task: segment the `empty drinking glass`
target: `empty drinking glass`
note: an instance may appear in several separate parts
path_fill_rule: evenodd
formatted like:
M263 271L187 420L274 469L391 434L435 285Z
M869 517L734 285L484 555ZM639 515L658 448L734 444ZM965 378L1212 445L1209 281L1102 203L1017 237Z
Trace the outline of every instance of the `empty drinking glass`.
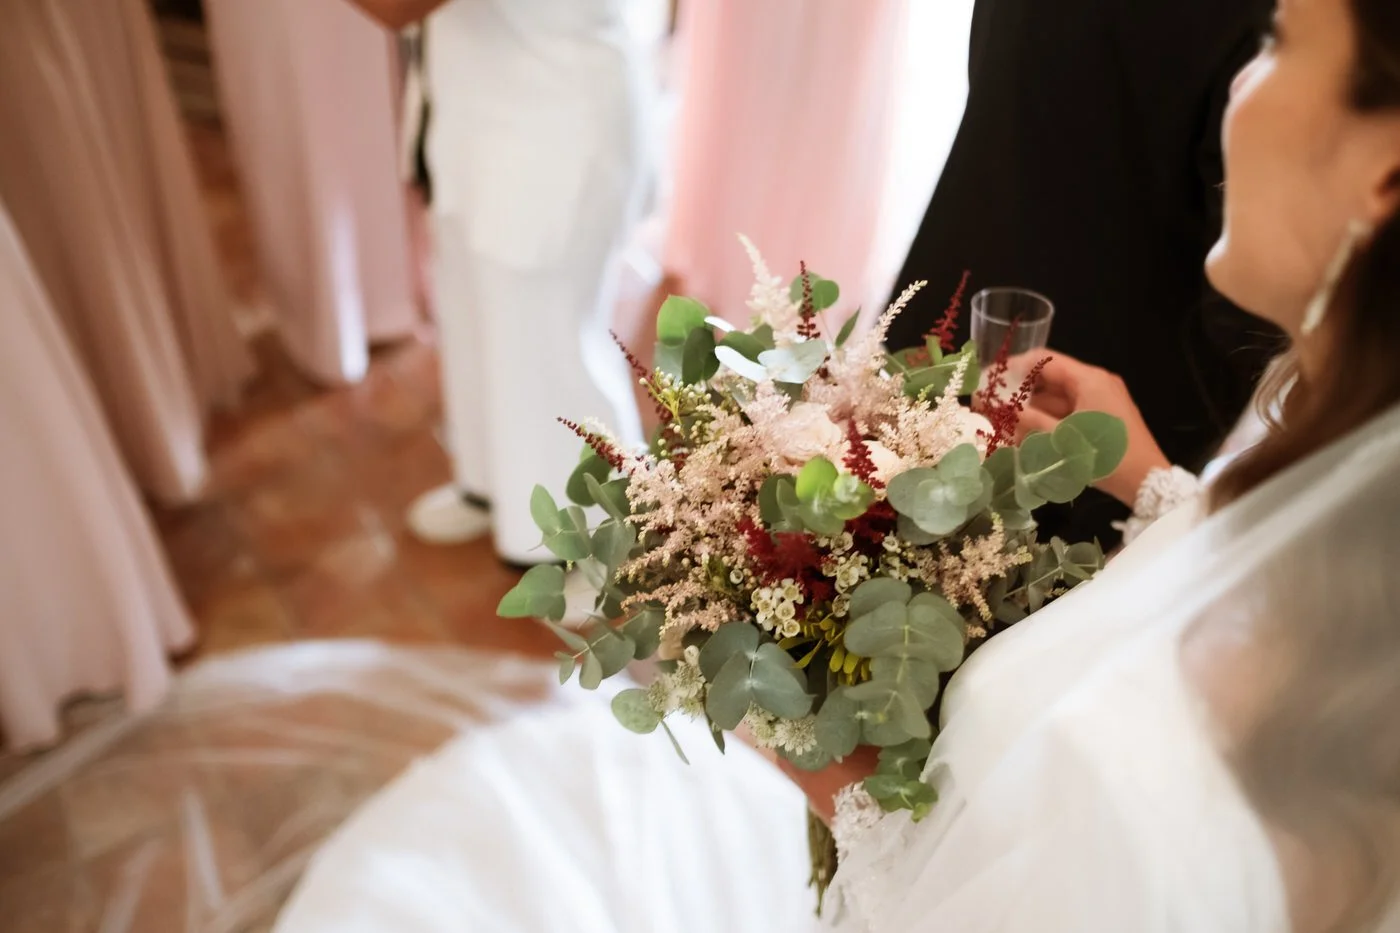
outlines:
M980 362L985 366L995 359L1010 334L1009 355L1015 356L1047 345L1054 314L1054 304L1043 295L1026 289L1007 287L997 287L981 290L971 300L971 336L976 343Z

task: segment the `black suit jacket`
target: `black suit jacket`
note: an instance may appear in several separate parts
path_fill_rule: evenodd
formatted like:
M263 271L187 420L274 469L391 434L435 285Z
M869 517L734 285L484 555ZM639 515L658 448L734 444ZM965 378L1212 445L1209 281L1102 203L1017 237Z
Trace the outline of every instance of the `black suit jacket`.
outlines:
M1121 374L1164 450L1175 463L1198 469L1235 422L1278 339L1271 329L1214 295L1203 278L1202 261L1220 231L1221 121L1232 78L1255 51L1273 0L976 0L971 35L968 103L954 145L899 282L927 279L930 287L891 329L889 345L896 349L920 343L965 269L972 272L972 290L993 285L1023 286L1044 293L1057 304L1051 347ZM1126 511L1096 493L1042 521L1045 530L1075 538L1115 539L1108 524ZM964 313L959 339L969 333Z

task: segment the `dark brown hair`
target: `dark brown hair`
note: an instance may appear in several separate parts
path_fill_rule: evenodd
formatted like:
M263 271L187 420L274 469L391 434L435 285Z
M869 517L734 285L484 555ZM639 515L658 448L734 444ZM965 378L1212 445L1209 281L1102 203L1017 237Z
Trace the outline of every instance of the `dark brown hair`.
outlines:
M1392 216L1375 234L1354 261L1341 283L1324 331L1331 359L1346 361L1304 381L1292 353L1285 354L1271 367L1258 396L1265 419L1271 429L1265 439L1222 473L1212 490L1212 508L1221 508L1400 401L1400 217ZM1349 92L1350 104L1361 113L1400 109L1400 3L1395 0L1350 0L1356 31L1357 58Z

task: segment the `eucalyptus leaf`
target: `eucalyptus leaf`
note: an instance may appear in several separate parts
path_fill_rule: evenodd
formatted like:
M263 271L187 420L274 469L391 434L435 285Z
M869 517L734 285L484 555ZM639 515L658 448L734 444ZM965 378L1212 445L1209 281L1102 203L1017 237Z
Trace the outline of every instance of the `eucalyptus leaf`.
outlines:
M655 346L654 368L678 380L683 378L683 353L684 343L668 344L659 341Z
M689 765L690 763L679 742L667 723L662 719L661 726L668 738L674 750L680 759L684 764Z
M810 712L813 698L807 692L801 675L791 657L774 643L770 642L760 646L752 662L753 698L755 705L777 716L790 719L801 718Z
M878 756L877 773L897 775L906 780L916 780L920 779L932 749L932 742L926 739L917 739L901 745L882 749Z
M716 344L713 333L706 325L691 331L684 344L682 352L682 381L689 386L706 382L717 373L721 362L715 357Z
M683 345L693 330L706 327L706 319L710 316L708 310L702 303L690 298L672 295L664 301L658 313L657 326L657 337L661 343L673 346Z
M860 584L852 594L849 611L852 618L858 618L871 612L882 605L892 603L902 606L906 605L913 596L913 588L907 583L890 577L877 577Z
M1073 458L1066 457L1060 450L1051 434L1032 434L1023 441L1018 451L1017 502L1022 508L1033 510L1046 502L1065 503L1072 501L1087 487L1091 474L1092 452L1086 462L1082 450L1076 451ZM1067 434L1072 443L1075 439Z
M620 521L629 516L631 509L627 493L629 482L628 478L623 477L602 483L592 475L585 475L585 483L589 497L612 518Z
M701 647L699 661L701 672L706 680L712 682L718 677L720 671L730 659L740 655L747 657L756 651L761 640L759 632L752 626L746 623L735 622L721 625L710 635Z
M597 655L590 652L583 656L579 677L579 683L584 689L595 690L600 686L604 676L602 665Z
M559 507L549 492L543 485L538 485L533 488L530 503L530 508L532 519L543 534L547 536L558 533L562 526Z
M854 332L861 314L860 310L858 309L849 316L840 329L835 340L835 346L839 348L844 346Z
M812 339L781 348L764 351L759 357L759 361L773 380L780 383L803 384L826 363L829 348L823 340Z
M810 502L822 495L830 492L839 474L837 467L825 457L816 457L809 461L799 473L796 480L795 491L798 499L804 502Z
M597 504L587 480L591 479L596 483L606 482L611 470L610 465L598 455L591 446L585 444L583 455L568 480L565 489L568 499L575 504L586 507Z
M623 630L634 643L633 660L644 660L655 655L659 649L662 629L665 621L664 610L656 606L647 606L640 610L624 625Z
M566 684L572 676L576 668L576 658L571 654L561 651L555 653L556 659L560 662L559 675L559 681L561 685Z
M581 561L591 555L591 536L586 516L581 507L571 506L557 513L558 531L545 535L544 544L556 556L566 561Z
M813 309L819 312L835 305L839 299L840 289L836 282L823 278L809 270L805 277L811 284ZM799 275L791 282L789 294L790 300L800 304L805 298L804 275Z
M738 331L734 331L726 334L719 344L720 347L730 348L756 364L760 354L771 347L749 333Z
M614 518L600 525L593 535L591 547L592 554L608 568L609 576L614 575L619 567L628 559L637 542L636 531L632 525Z
M662 718L651 705L645 690L633 688L619 692L613 699L611 705L612 712L619 723L632 732L640 734L650 734L662 723Z
M743 377L757 383L763 383L771 379L769 373L765 366L748 358L733 346L721 345L715 349L714 354L719 363Z
M498 607L498 615L504 618L539 618L557 621L562 618L566 610L564 591L565 574L562 567L541 564L528 570L517 585L505 595Z
M814 730L818 746L832 758L840 759L850 755L858 745L861 731L858 716L860 706L846 696L846 687L838 687L826 697L816 715Z
M1101 412L1085 411L1071 414L1060 423L1069 425L1079 432L1096 452L1091 472L1091 481L1098 482L1110 476L1117 468L1126 454L1128 445L1128 436L1126 426L1122 420Z

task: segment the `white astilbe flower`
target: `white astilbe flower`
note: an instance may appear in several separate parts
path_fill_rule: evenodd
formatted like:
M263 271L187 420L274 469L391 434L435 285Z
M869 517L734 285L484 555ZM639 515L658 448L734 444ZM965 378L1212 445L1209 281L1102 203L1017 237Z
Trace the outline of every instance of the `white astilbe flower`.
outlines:
M809 385L808 397L812 401L826 406L833 421L842 422L853 418L861 425L871 429L894 420L897 415L896 407L902 397L902 376L891 376L886 370L887 358L885 343L889 327L925 283L920 281L908 286L871 327L854 335L842 348L835 350L826 365L825 377Z
M959 402L958 393L971 360L965 357L959 361L945 390L936 403L901 396L896 405L897 410L893 421L878 426L875 433L878 440L910 468L935 465L952 449L964 443L978 443L976 430L966 408ZM985 449L985 442L979 448Z
M801 308L799 303L792 301L788 284L780 277L772 274L756 246L745 236L740 233L739 238L753 265L754 281L746 307L752 312L755 324L769 324L777 337L788 343L795 338L798 326L801 321Z

